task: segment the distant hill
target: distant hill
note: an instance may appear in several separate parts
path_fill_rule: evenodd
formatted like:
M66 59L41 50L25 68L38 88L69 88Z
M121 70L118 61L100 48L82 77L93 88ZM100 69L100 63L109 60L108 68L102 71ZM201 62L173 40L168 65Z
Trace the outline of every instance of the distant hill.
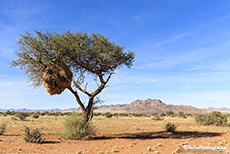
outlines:
M0 109L0 112L5 112L9 110L9 111L22 112L36 112L40 111L38 112L51 111L55 112L60 111L67 111L76 110L76 108L62 109L54 108L56 109L25 109L27 108L17 109L12 108L8 109Z
M161 101L162 100L156 99L149 99L145 100L137 100L129 104L108 105L103 105L98 107L93 111L95 112L99 112L103 113L107 112L116 113L135 113L142 114L165 113L168 111L172 111L177 114L180 112L194 114L205 114L210 113L210 110L217 110L217 108L201 109L188 105L178 105L166 104ZM27 108L17 109L12 108L10 109L0 109L0 112L12 111L19 112L34 112L41 111L39 112L50 111L55 111L53 112L61 111L65 111L82 110L79 108L59 109L58 108L52 109L25 109Z
M223 108L210 107L209 106L208 110L213 110L226 111L230 111L230 108L222 107Z
M99 108L94 111L97 112L110 112L114 113L116 112L133 113L146 114L161 113L165 113L168 111L172 111L177 114L180 112L194 114L207 114L209 110L205 109L199 109L189 105L174 105L170 104L168 105L162 102L161 100L157 99L148 99L146 100L137 100L133 102L130 104L112 105L105 105L98 107Z

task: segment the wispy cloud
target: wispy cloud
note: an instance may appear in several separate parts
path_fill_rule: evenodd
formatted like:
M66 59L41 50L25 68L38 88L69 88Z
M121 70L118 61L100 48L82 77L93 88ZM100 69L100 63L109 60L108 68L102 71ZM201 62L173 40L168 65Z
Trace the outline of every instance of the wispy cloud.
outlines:
M202 63L198 65L193 66L190 68L187 69L190 71L204 70L208 71L206 70L219 71L230 71L230 66L229 68L230 64L230 61L224 61L226 62L213 63L215 64L211 63L212 64L208 63L210 64L204 63L202 65Z
M166 44L173 43L179 40L189 36L194 35L194 32L188 31L184 32L183 32L174 36L171 37L171 38L164 40L160 42L155 43L155 46L159 48L160 47Z

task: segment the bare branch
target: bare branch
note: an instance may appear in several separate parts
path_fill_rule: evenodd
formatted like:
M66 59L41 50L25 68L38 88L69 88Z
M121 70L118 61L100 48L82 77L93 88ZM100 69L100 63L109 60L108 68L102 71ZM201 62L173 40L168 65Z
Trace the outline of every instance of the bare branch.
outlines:
M74 79L72 79L73 83L74 83L75 87L84 93L89 96L91 96L91 94L85 90L84 90L78 85Z
M85 86L84 90L86 91L87 90L88 82L85 84Z
M92 95L94 97L97 95L104 89L106 84L107 84L113 73L110 73L106 81L105 81L101 75L99 75L99 78L101 82L101 84L98 88L98 89L93 92Z
M71 86L67 88L75 95L73 96L75 96L78 103L81 107L81 108L84 112L86 110L85 107L81 101L79 96L77 92L73 90Z

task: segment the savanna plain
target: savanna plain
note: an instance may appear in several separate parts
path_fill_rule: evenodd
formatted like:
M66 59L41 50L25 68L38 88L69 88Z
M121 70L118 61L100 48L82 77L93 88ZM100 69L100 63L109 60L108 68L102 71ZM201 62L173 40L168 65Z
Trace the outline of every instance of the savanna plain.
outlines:
M217 126L213 125L207 126L198 124L195 120L194 116L181 117L175 116L165 116L161 119L154 119L155 115L135 116L131 115L127 116L106 116L102 114L98 114L93 117L91 122L96 131L96 133L91 140L70 140L62 137L63 123L68 116L69 115L40 115L39 118L28 117L24 120L20 120L12 115L0 115L0 121L6 124L6 130L0 137L0 154L13 154L17 153L24 154L105 154L109 153L111 154L115 153L124 154L171 154L175 153L188 154L201 154L224 153L230 153L230 126ZM29 143L24 140L25 136L24 129L26 126L32 129L39 128L41 129L42 139L42 143ZM168 122L175 124L176 128L175 132L169 132L165 131L165 127ZM184 149L184 147L190 147L190 149ZM200 148L200 149L191 149L195 147ZM210 148L208 149L201 149L204 148Z

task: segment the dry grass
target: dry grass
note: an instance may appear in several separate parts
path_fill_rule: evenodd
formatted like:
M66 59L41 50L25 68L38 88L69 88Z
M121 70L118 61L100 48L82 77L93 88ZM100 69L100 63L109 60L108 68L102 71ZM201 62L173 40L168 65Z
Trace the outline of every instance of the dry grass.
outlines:
M166 152L171 153L175 151L179 148L183 151L183 145L202 145L219 146L220 141L223 147L230 147L230 131L229 127L215 126L203 126L196 123L193 117L184 118L174 117L166 117L161 121L152 120L152 117L115 117L107 118L103 116L94 116L92 121L97 131L95 140L84 142L86 141L67 141L64 139L59 139L60 135L63 130L63 123L66 116L41 116L37 119L28 116L25 121L17 120L12 120L12 116L0 116L0 121L7 124L6 136L1 136L0 140L3 145L1 150L6 153L17 147L26 153L31 153L36 148L36 153L60 153L67 152L76 153L77 150L81 151L86 154L89 153L96 153L109 151L111 153L115 153L112 151L119 151L119 153L134 153L138 151L138 153L151 152L147 150L151 150L152 154L157 150L160 154ZM23 134L24 126L27 126L31 128L43 128L42 133L45 137L45 141L50 144L34 145L23 143ZM164 132L165 126L169 121L177 126L175 134ZM13 145L9 148L9 141ZM207 151L207 153L212 153L212 151ZM227 150L223 150L225 154ZM21 146L22 143L26 146ZM91 146L87 145L90 143ZM223 142L225 140L228 142Z
M98 133L103 135L110 134L133 133L143 131L149 132L152 131L164 131L165 125L169 122L176 124L177 128L177 131L196 131L211 132L230 133L230 129L226 129L229 127L207 126L203 126L196 123L193 117L184 118L172 117L165 117L163 121L158 121L152 120L152 117L117 117L107 118L103 116L94 116L93 121L92 119L93 124L96 128ZM15 120L11 120L12 116L0 116L0 121L7 124L7 129L12 130L18 130L23 129L25 125L29 127L35 128L39 127L44 129L50 132L60 132L63 128L63 122L66 116L41 116L37 119L31 118L33 117L28 117L25 121Z

